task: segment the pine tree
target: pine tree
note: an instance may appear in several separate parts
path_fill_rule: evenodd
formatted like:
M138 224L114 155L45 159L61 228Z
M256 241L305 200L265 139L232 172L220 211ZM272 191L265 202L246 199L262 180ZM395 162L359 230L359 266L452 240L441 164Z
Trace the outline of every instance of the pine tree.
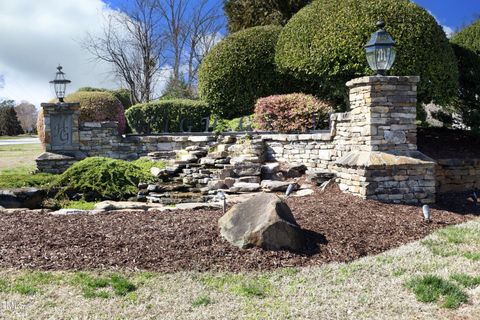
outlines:
M11 136L15 136L24 133L19 121L18 120L17 115L14 108L14 101L10 100L5 100L0 103L0 136L5 135Z
M224 0L224 10L228 20L228 27L230 32L234 32L251 27L263 25L268 25L272 24L277 25L285 25L291 17L303 7L311 2L311 0L235 0Z

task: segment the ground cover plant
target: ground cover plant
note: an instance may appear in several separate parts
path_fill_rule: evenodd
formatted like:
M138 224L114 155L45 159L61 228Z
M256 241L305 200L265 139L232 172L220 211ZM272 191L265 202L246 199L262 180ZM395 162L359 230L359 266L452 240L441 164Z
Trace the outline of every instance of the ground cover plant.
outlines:
M59 189L57 198L67 198L75 194L83 194L84 200L99 200L103 199L116 200L124 199L136 195L138 189L137 187L140 182L150 182L153 178L149 170L153 166L165 167L164 162L154 162L149 160L141 159L131 162L100 157L91 157L78 162L73 165L57 178L53 187Z

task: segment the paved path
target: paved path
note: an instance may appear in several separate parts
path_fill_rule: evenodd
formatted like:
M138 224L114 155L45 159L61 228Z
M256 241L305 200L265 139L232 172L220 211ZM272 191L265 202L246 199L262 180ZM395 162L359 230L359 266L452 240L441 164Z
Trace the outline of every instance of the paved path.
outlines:
M39 144L40 142L38 138L19 138L21 139L16 139L0 140L0 146L18 145L25 144Z

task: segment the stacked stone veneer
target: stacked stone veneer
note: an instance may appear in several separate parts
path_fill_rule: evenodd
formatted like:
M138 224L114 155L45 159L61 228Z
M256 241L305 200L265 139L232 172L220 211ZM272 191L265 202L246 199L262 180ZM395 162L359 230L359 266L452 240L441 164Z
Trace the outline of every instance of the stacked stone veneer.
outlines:
M471 175L480 176L478 162L454 165L444 164L436 166L436 162L417 151L415 126L418 77L386 77L376 76L355 79L347 83L350 91L350 112L331 114L329 131L306 134L249 133L250 138L260 142L264 149L263 159L268 162L284 162L306 165L309 170L336 174L338 183L343 190L366 198L398 203L434 203L436 192L464 189L478 186L478 181ZM50 147L36 162L40 171L53 172L60 172L83 156L102 156L129 160L144 156L148 156L157 159L178 159L178 152L189 147L200 147L208 150L219 141L217 135L204 133L170 134L143 136L132 135L124 137L119 136L116 122L88 123L78 123L78 139L71 151L77 150L79 156L65 159L66 150L54 150ZM233 144L237 144L234 151L241 154L245 134L226 133L221 135ZM46 118L46 134L49 129L48 115L59 110L50 105L44 107ZM234 158L236 154L229 154L225 156ZM468 181L465 185L462 180Z
M437 164L436 171L437 193L459 192L475 190L476 189L480 189L480 159L438 159Z

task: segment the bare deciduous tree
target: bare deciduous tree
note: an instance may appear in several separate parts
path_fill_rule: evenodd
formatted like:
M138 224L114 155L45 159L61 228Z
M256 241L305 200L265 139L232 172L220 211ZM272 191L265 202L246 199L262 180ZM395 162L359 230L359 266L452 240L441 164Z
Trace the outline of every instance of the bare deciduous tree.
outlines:
M197 3L191 0L134 0L125 10L106 16L106 24L102 34L98 36L88 35L83 44L88 51L93 54L96 59L110 63L113 67L115 75L130 92L132 103L147 102L155 98L155 87L160 78L161 71L171 70L171 76L161 80L185 81L192 92L195 84L198 66L204 56L215 44L223 27L221 17L217 6L213 5L213 0L201 0ZM186 74L185 80L184 69Z
M163 42L161 30L161 20L157 12L157 0L134 0L125 13L117 12L106 16L106 23L102 36L87 35L87 39L83 43L85 48L93 54L96 59L110 63L113 68L115 76L129 89L132 103L147 102L153 98L154 88L162 62Z

